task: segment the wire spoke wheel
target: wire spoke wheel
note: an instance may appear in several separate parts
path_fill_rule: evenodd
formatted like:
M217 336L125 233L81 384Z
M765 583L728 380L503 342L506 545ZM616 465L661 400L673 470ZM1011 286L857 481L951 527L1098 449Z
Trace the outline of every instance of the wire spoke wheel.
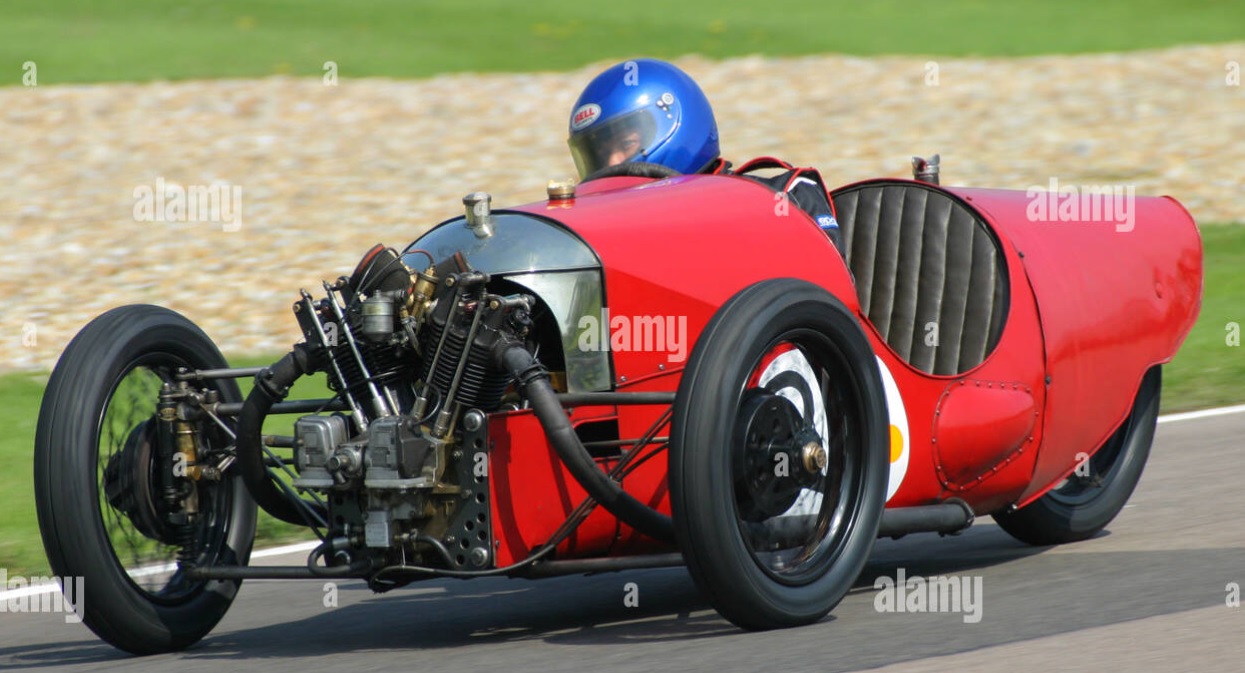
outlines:
M147 367L141 366L132 369L119 381L102 415L97 465L100 512L113 552L132 580L146 592L159 595L163 590L156 569L174 562L177 551L171 531L160 519L156 510L158 476L153 447L157 398L166 377Z
M205 586L205 581L190 582L179 569L179 558L191 554L197 565L219 561L233 493L210 482L199 482L193 495L200 512L188 532L167 523L168 506L160 491L160 465L156 455L156 404L163 384L173 383L177 368L188 367L188 363L162 355L149 355L128 367L115 386L102 413L97 454L97 488L101 518L115 558L135 587L156 600L168 603L183 601ZM197 433L203 436L202 448L228 446L228 436L217 426L198 423Z
M62 578L83 578L83 621L104 640L131 653L145 654L178 650L197 642L221 619L241 582L192 580L182 571L185 564L246 565L255 528L255 507L238 476L227 470L219 480L189 478L183 456L174 452L172 423L159 419L161 392L181 368L201 369L226 367L223 357L204 333L179 314L154 306L127 306L112 310L89 323L66 349L52 375L40 411L35 454L36 501L44 544L53 571ZM208 418L184 423L199 465L233 451L230 432ZM240 394L234 380L214 380L209 389L224 402L239 402Z

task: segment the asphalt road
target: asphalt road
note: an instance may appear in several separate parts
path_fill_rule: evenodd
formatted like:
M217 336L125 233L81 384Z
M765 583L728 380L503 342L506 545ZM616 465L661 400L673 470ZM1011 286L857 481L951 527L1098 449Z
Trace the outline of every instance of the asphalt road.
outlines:
M197 647L177 655L132 659L97 640L82 624L66 624L63 615L0 613L0 670L130 671L260 669L269 672L432 670L571 671L848 671L879 668L897 672L930 671L1245 671L1245 607L1228 607L1228 586L1245 584L1245 414L1160 424L1155 450L1136 494L1108 531L1090 541L1058 548L1026 548L986 521L953 539L924 534L880 543L860 582L828 618L810 627L763 633L741 632L713 613L682 568L534 581L498 579L431 582L378 596L354 581L338 586L337 607L327 607L323 582L247 582L223 623ZM874 579L895 576L901 567L907 577L948 576L981 582L979 622L955 612L879 612ZM633 583L638 606L627 606L628 583Z

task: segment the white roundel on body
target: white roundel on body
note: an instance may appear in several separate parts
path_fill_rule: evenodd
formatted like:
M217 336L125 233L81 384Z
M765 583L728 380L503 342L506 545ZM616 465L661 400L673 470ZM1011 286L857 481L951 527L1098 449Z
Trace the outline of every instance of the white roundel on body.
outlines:
M764 370L758 380L759 385L792 402L803 417L806 404L814 410L814 427L824 442L827 437L827 422L825 406L820 387L813 370L803 353L797 349L792 349L778 355ZM775 379L786 372L793 372L802 381L807 390L801 390L795 385L783 385L775 390ZM810 395L809 399L805 399L805 394Z
M896 493L906 475L910 454L909 430L905 406L896 381L885 363L876 355L885 392L889 413L890 457L890 471L886 498L888 502Z
M814 428L825 444L827 440L828 425L824 400L816 375L804 354L798 349L793 348L776 356L764 369L758 379L758 385L790 401L803 417L807 408L812 408ZM805 488L800 493L790 508L779 516L784 517L814 515L821 510L822 493Z
M814 410L814 426L824 443L828 441L826 411L820 385L811 366L802 352L793 348L776 356L765 368L758 378L759 385L791 401L803 417L806 407ZM909 430L905 404L896 381L883 360L876 356L886 397L889 416L889 478L886 497L887 502L897 493L905 477L910 458ZM820 510L822 495L809 489L804 489L790 508L780 516L794 516L814 514Z

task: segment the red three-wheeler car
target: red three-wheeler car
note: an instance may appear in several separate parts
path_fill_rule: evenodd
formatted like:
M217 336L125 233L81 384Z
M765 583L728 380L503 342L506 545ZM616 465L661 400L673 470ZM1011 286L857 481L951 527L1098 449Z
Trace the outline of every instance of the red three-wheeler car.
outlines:
M299 296L291 308L305 338L268 368L230 368L212 341L185 317L156 306L122 306L95 319L68 345L49 382L38 425L35 472L40 525L52 568L61 577L84 577L83 621L108 643L137 654L190 647L214 628L246 578L358 578L378 592L436 577L532 577L684 564L719 613L744 628L763 629L813 623L833 608L858 577L877 537L921 532L956 533L986 514L1021 541L1042 545L1081 540L1098 532L1120 511L1140 477L1154 433L1163 364L1171 360L1198 314L1202 287L1201 241L1189 213L1170 197L1130 200L1127 221L1033 206L1047 194L940 186L927 180L871 179L832 191L843 242L840 252L813 220L757 182L733 176L685 175L635 163L577 185L551 184L547 200L494 210L485 193L468 195L466 213L434 227L403 251L377 245L352 273ZM321 541L303 566L249 567L257 505L279 519L305 526ZM331 397L289 400L290 387L304 376L325 376ZM245 399L236 382L255 380Z

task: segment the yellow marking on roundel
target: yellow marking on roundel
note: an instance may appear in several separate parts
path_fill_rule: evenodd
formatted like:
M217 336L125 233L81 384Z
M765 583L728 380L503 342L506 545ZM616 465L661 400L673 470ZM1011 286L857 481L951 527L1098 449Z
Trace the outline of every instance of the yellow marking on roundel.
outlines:
M890 462L893 463L899 459L903 452L903 443L904 439L899 428L895 424L890 424Z

